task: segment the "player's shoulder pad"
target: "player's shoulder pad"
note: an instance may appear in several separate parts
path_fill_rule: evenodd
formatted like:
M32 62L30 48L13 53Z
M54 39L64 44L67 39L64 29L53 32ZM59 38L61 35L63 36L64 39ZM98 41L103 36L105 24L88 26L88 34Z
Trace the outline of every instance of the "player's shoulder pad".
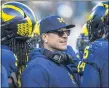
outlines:
M91 45L85 48L88 49L88 54L89 52L88 58L85 60L91 62L95 62L99 64L104 62L108 60L108 41L102 40L104 39L100 39L98 40L97 40L94 42L90 44Z
M99 39L97 40L90 45L90 49L92 49L97 52L105 52L103 51L108 49L108 41L103 39Z

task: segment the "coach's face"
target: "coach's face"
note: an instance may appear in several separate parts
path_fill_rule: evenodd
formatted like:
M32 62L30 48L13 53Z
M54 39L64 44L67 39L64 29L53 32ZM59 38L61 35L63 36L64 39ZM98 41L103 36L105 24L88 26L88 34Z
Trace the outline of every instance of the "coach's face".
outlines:
M52 51L61 50L65 50L67 47L67 40L70 33L70 30L66 30L66 28L63 28L58 31L52 31L42 35L44 36L42 37L44 41L44 48L48 48L47 49Z

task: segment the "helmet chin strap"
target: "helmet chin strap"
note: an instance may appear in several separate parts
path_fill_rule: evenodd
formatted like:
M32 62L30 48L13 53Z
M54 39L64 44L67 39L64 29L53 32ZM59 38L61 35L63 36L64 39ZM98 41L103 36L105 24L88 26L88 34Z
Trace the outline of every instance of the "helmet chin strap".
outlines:
M1 37L1 41L4 41L11 38L15 36L15 34L13 33L11 34L10 34L2 38Z
M12 20L5 23L2 24L1 27L7 27L12 21Z
M9 28L7 27L12 23L12 19L11 21L3 23L1 26L2 32L6 32L4 31ZM1 37L1 42L2 42L13 37L15 34L14 33L10 33L7 35L2 38ZM3 34L2 33L2 35L3 35Z

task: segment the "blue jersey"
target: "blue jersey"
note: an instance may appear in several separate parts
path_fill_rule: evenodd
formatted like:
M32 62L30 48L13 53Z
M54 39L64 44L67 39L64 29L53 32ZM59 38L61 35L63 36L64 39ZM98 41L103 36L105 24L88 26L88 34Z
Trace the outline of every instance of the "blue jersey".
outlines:
M13 52L8 49L10 48L6 47L8 46L2 45L1 56L2 65L6 68L8 75L9 77L11 73L16 71L17 69L16 65L15 67L16 59Z
M81 86L84 87L104 87L102 88L108 87L108 41L107 41L103 39L99 39L94 42L88 47L86 47L84 55L84 60L86 63L83 62L81 66L79 66L83 68L81 69L84 70L83 75L83 79L81 83Z
M77 59L82 60L83 58L83 56L84 52L80 51L79 50L76 54Z
M21 80L22 86L23 87L47 87L45 88L50 87L78 87L78 86L75 81L72 74L66 69L64 65L61 64L59 65L48 59L49 58L45 56L40 53L40 51L43 49L36 49L34 50L30 53L30 57L31 59L27 66L22 74Z

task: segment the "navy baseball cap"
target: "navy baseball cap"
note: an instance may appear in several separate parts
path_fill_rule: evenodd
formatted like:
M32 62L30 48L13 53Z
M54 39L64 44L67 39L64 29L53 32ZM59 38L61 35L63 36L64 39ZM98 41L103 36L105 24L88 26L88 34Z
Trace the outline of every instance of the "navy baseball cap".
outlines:
M72 25L67 25L65 21L63 20L64 19L58 16L47 16L47 17L41 20L40 23L40 34L50 32L48 31L59 30L61 28L66 28L67 29L75 27L75 25L71 24Z

